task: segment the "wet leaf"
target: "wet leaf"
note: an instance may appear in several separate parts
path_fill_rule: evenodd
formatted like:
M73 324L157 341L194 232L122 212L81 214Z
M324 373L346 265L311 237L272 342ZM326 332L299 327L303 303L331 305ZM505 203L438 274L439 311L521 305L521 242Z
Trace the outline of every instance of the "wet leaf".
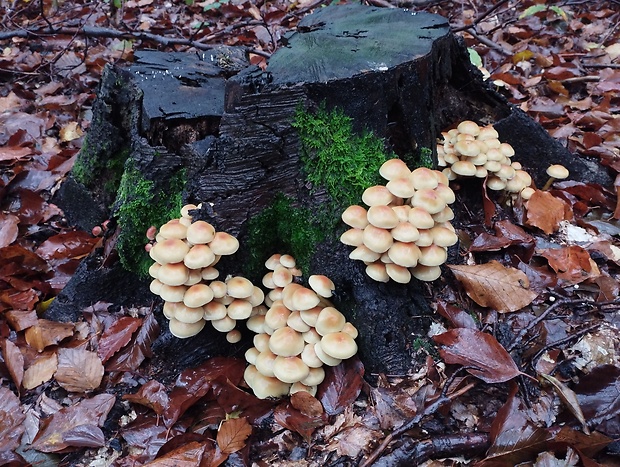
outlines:
M58 367L58 357L56 352L44 352L37 357L24 372L23 385L24 389L32 389L48 381L52 378Z
M488 383L496 383L505 382L521 374L513 359L494 337L489 334L474 329L458 328L432 337L441 346L440 355L447 363L475 367L466 371Z
M558 230L561 221L566 220L571 220L573 216L569 205L565 202L546 191L536 190L532 196L526 203L527 214L526 221L527 225L539 228L546 234L550 234Z
M328 415L335 415L342 412L351 403L356 400L362 388L363 382L364 368L359 358L355 357L344 361L335 367L329 367L324 370L326 374L323 383L319 386L316 397L320 402Z
M66 390L72 392L86 392L96 389L101 383L104 373L104 368L102 362L96 353L84 349L76 348L61 348L58 352L58 368L55 375L56 381Z
M4 315L9 324L14 330L18 332L28 328L37 324L38 319L36 311L32 310L25 311L15 310L8 310Z
M290 399L291 405L305 415L313 417L320 416L325 412L319 400L306 391L299 391L291 395Z
M61 323L43 319L39 319L37 324L27 329L25 333L26 342L32 347L40 352L50 345L56 345L64 339L73 335L74 325L70 323Z
M575 393L563 383L554 377L543 373L539 375L553 385L560 398L569 410L577 419L582 425L584 433L589 435L590 434L587 423L580 406Z
M19 218L11 214L0 213L0 248L4 247L9 245L15 241L18 235L18 230Z
M2 356L13 381L18 389L21 387L24 375L24 358L17 345L5 338L2 342Z
M72 406L64 408L42 421L40 430L32 444L32 448L45 452L57 452L72 447L98 447L105 444L104 436L99 427L103 425L108 414L115 402L115 396L107 394L101 394L89 399L85 399Z
M228 456L219 451L212 441L206 440L201 442L193 441L186 444L156 459L148 464L151 467L216 467L224 462Z
M306 442L310 443L312 435L317 428L325 425L327 421L327 417L325 413L318 416L312 416L306 415L293 407L289 400L278 406L274 413L274 418L278 424L301 435Z
M97 352L99 356L104 363L112 357L116 352L129 343L134 332L139 328L142 323L142 319L127 316L123 316L114 322L114 324L105 330L99 340Z
M577 399L586 419L594 426L595 426L606 420L611 420L620 416L620 367L613 365L599 365L593 369L590 373L581 377L574 390L577 395Z
M570 283L574 284L582 282L587 279L598 277L600 274L600 270L587 251L578 245L573 245L566 247L544 250L539 254L547 259L551 268L557 273L558 277Z
M252 427L245 418L231 418L223 422L219 428L216 440L221 451L225 454L230 454L239 450L245 446L247 438L249 437L252 432Z
M37 248L36 253L46 260L80 258L86 256L91 252L93 247L98 241L98 239L83 231L70 231L72 232L61 233L49 238Z
M25 429L23 422L26 417L22 410L19 399L14 393L4 386L0 386L0 452L16 449L20 444L20 439Z
M213 394L218 405L221 408L227 413L238 412L252 425L259 424L272 412L277 402L267 399L259 399L254 395L244 391L231 382L226 376L220 376L213 381L212 386Z
M442 316L449 320L453 327L460 328L464 328L477 329L478 327L473 317L468 313L466 311L449 304L442 300L438 300L437 303L437 312Z
M151 380L143 385L141 387L135 394L127 394L123 396L123 399L136 404L140 404L150 408L158 415L161 415L169 404L169 398L165 386L155 380Z
M463 285L468 295L479 305L492 308L503 313L517 311L528 305L537 297L537 293L529 289L529 282L525 274L517 269L509 267L505 267L496 260L486 264L469 266L465 265L448 265L457 278Z
M152 356L151 346L153 341L160 335L160 327L152 312L149 310L143 320L142 325L136 333L134 333L129 343L121 349L112 357L106 362L106 369L109 371L132 371L137 369L145 359Z

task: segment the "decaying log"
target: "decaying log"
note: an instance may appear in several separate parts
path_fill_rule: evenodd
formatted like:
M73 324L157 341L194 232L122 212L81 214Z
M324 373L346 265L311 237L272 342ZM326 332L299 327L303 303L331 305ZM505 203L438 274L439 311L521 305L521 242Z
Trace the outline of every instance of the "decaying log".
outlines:
M420 159L424 147L434 151L436 138L443 129L467 118L496 125L502 139L517 149L516 159L532 169L536 183L543 183L542 166L559 162L586 178L605 182L605 177L552 140L544 130L484 83L478 71L470 63L465 45L450 33L448 22L440 16L403 10L347 5L324 8L302 20L295 32L270 60L266 70L247 66L243 49L222 47L206 52L184 54L156 52L136 52L136 62L127 68L109 66L103 75L86 148L81 152L78 168L60 190L57 199L70 221L86 229L118 213L125 200L117 192L122 171L136 170L150 183L160 198L172 197L169 182L183 170L186 183L182 195L184 202L204 203L197 216L240 238L240 251L220 264L221 274L245 274L256 280L256 272L247 270L254 259L266 257L291 245L291 238L280 238L262 251L254 251L252 224L282 196L312 219L325 216L339 199L324 186L309 183L298 129L294 125L299 112L314 113L319 109L339 110L349 117L357 134L369 132L384 140L386 148L410 163ZM414 282L406 285L374 282L365 274L363 264L347 259L350 249L337 240L345 226L334 221L332 229L322 227L324 237L305 266L304 274L327 274L336 284L335 304L359 330L360 353L368 372L406 373L411 370L416 337L425 335L432 314L424 297L427 285ZM68 286L47 314L56 319L73 319L82 307L98 300L119 301L135 304L153 299L145 293L115 297L113 288L100 289L96 279L109 271L106 264L90 260L72 282L80 287ZM222 346L205 349L205 343L222 341L208 325L200 335L183 343L184 350L201 347L201 353L181 366L195 364L208 354L226 351ZM121 282L134 275L117 267L114 272ZM120 224L120 236L143 235ZM148 280L139 282L140 292L148 291ZM168 357L176 355L175 345L170 345Z

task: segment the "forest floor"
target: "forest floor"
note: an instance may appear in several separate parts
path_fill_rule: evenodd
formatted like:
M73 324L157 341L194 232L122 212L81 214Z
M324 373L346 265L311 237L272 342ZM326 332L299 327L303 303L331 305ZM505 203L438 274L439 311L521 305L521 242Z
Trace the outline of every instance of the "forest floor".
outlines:
M280 401L260 401L240 387L245 361L219 357L180 375L176 383L165 385L141 371L160 330L149 310L108 311L108 304L92 307L77 323L52 323L39 316L68 281L82 258L101 245L104 226L88 233L71 228L51 198L69 172L89 127L98 84L104 65L131 63L135 49L190 51L220 44L248 46L252 63L262 66L303 16L330 2L322 1L163 0L89 1L13 0L0 7L0 465L184 466L247 465L331 466L342 465L503 465L570 466L620 465L620 201L620 1L499 1L369 0L369 5L436 12L448 18L455 33L463 36L488 81L576 155L598 162L617 181L613 187L582 183L577 173L526 205L507 206L495 198L484 205L488 215L501 220L488 227L482 219L461 219L460 250L466 266L428 289L437 315L434 340L423 341L418 351L428 362L408 375L379 375L375 385L362 379L362 362L356 359L331 370L316 399L299 396ZM476 279L482 270L499 286L513 273L529 283L530 299L517 309L488 308L478 295L486 286Z

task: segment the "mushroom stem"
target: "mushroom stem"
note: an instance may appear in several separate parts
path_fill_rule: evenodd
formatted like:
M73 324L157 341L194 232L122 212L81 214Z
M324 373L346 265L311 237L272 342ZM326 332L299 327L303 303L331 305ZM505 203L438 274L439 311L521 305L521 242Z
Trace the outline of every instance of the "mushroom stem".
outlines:
M557 178L551 177L550 177L541 190L543 191L547 191L551 186L556 179Z

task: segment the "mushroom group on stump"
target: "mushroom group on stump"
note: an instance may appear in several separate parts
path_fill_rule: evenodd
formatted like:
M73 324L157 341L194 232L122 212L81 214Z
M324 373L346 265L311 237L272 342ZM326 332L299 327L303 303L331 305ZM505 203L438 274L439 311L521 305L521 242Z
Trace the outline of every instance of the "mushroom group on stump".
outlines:
M447 248L455 244L458 240L450 221L455 216L449 205L455 201L454 192L448 187L449 179L441 172L422 167L411 171L401 159L390 159L380 167L380 174L388 183L370 187L363 192L362 200L369 208L358 205L349 206L342 214L342 221L352 228L341 234L340 241L356 248L348 255L351 259L363 261L366 265L366 273L374 280L387 283L390 279L400 283L408 283L412 276L422 281L433 281L441 275L440 265L447 260Z

